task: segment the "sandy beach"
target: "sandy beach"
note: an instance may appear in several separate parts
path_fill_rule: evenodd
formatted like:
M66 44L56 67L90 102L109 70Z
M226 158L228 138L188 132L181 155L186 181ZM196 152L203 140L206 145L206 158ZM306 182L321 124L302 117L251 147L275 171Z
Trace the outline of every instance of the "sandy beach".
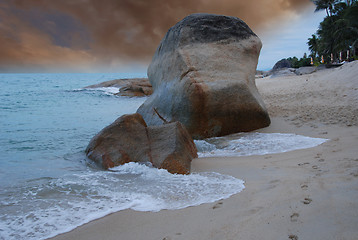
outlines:
M216 172L233 176L245 180L245 188L242 192L224 200L213 203L177 210L164 210L157 212L141 212L130 210L124 210L89 223L70 232L58 236L53 239L73 239L168 240L188 240L229 239L236 240L263 239L282 240L286 239L301 240L323 239L346 240L358 240L358 119L358 60L338 68L321 70L307 75L257 79L256 84L267 106L272 121L272 125L257 132L288 133L330 139L323 144L314 148L298 150L284 153L245 157L207 158L195 159L192 163L192 172Z

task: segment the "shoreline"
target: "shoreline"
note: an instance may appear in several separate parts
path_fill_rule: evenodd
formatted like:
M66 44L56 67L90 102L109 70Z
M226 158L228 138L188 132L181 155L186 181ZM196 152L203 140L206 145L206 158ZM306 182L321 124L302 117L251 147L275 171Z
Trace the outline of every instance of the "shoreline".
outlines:
M96 220L51 239L150 239L184 239L188 240L221 239L337 239L355 240L358 235L358 153L356 146L358 139L358 110L357 65L356 61L338 69L330 69L322 72L299 76L257 80L257 86L268 108L272 122L269 127L257 131L262 132L292 133L312 137L331 139L317 147L282 153L241 157L215 157L194 159L192 163L192 172L202 172L213 171L245 180L245 190L227 199L178 210L162 210L158 212L139 212L132 210L124 210Z
M272 125L258 132L275 132L292 133L293 128L297 134L313 137L325 137L331 139L317 147L261 156L204 158L194 159L192 166L193 172L200 172L213 171L223 174L229 175L245 180L245 190L227 199L178 210L162 210L158 212L140 212L132 210L124 210L93 221L68 232L50 239L208 239L287 239L296 236L300 239L338 239L345 235L344 239L354 239L358 233L356 227L358 223L358 203L353 200L358 198L358 160L355 149L354 140L358 139L358 127L347 128L323 125L317 128L307 125L300 127L292 126L289 122L281 118L273 118ZM355 164L354 169L348 166Z

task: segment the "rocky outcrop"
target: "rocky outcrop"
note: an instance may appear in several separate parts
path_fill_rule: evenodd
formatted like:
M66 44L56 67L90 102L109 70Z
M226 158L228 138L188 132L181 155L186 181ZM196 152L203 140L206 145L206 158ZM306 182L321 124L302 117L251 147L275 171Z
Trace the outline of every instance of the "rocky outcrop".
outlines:
M314 72L316 72L316 67L314 66L307 66L305 67L301 67L295 70L295 74L298 75L303 75L310 74Z
M312 66L306 66L308 67L292 68L282 68L274 70L271 70L271 78L283 77L283 76L287 77L291 76L302 75L310 74L315 72L320 69L319 68Z
M150 83L148 79L146 78L134 78L132 79L119 79L103 82L98 84L92 85L85 87L86 88L93 88L110 87L114 87L119 88L119 92L114 95L126 96L135 97L146 96L151 95L153 91Z
M289 60L285 59L281 59L280 61L276 62L273 68L272 67L272 71L274 71L285 68L292 68L291 62Z
M277 69L274 71L272 71L271 78L283 77L283 76L287 77L292 76L296 76L296 72L295 74L296 69L292 68L280 68L282 69Z
M255 72L261 47L261 41L243 21L234 17L206 14L194 14L185 18L170 29L160 44L148 69L148 76L154 90L153 95L136 111L143 116L148 125L162 125L165 121L169 122L178 121L184 125L193 138L199 139L216 136L220 136L242 131L249 131L270 125L270 120L262 100L255 85Z
M139 83L141 84L133 83L128 84L125 86L120 88L118 93L114 94L116 95L123 96L136 97L147 96L152 94L153 92L151 84L150 85L149 81L146 83Z
M172 123L156 127L148 127L140 114L133 114L131 115L124 115L98 133L90 142L86 149L86 153L89 158L105 169L131 162L150 162L154 167L167 169L170 173L189 174L192 159L197 157L197 152L195 144L187 131L179 122Z

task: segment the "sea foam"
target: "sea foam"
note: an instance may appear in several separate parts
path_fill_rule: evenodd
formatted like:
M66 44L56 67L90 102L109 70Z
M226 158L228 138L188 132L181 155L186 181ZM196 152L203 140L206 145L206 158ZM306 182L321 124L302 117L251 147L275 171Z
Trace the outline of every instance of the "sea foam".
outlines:
M199 157L211 157L224 156L231 157L238 156L261 155L279 153L315 147L329 140L326 139L309 137L300 135L283 133L263 133L253 132L251 133L241 133L223 137L218 137L201 140L196 140L195 143L198 149L198 153Z
M73 90L73 91L78 92L82 91L95 92L102 92L106 95L110 95L109 96L119 93L120 88L118 87L100 87L96 88L81 88Z
M217 173L194 173L187 175L171 174L165 170L137 163L129 163L124 165L113 168L109 171L91 171L55 179L51 178L38 179L27 186L27 189L12 189L2 193L1 211L5 214L0 215L0 239L44 239L73 229L90 221L124 209L133 209L139 211L159 211L163 209L178 209L208 203L227 198L234 194L238 193L244 189L244 182L239 179ZM5 213L11 211L11 216ZM21 196L17 195L21 191Z

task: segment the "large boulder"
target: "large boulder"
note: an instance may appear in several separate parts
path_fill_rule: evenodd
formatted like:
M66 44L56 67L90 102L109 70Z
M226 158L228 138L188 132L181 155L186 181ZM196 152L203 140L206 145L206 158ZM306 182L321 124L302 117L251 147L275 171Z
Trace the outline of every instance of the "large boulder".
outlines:
M274 71L285 68L292 68L292 65L290 61L286 59L281 59L280 61L276 62L273 68L271 69Z
M268 126L270 121L267 111L255 85L255 73L259 55L262 45L260 40L244 22L239 18L208 14L194 14L185 18L170 29L160 44L148 69L149 80L153 87L154 94L136 111L142 115L148 125L161 125L166 122L179 121L184 125L194 139L198 139L229 134L242 131L249 131Z
M113 123L102 130L91 140L86 150L87 156L99 165L105 169L131 162L141 162L143 163L150 162L154 167L166 169L171 173L186 174L190 173L191 162L193 158L197 158L197 149L191 137L185 128L178 122L171 123L160 126L156 126L148 127L140 114L133 114L131 115L124 115L119 118Z

